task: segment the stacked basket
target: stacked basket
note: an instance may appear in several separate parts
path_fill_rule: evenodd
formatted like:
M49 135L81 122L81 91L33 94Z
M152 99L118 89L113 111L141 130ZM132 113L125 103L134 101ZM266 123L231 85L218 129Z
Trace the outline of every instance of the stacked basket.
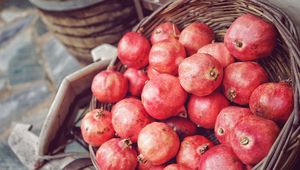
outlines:
M267 157L254 167L254 169L291 169L296 161L299 148L299 117L298 112L299 106L299 102L298 98L299 94L299 71L300 62L299 57L300 55L298 43L298 35L292 22L280 9L266 2L254 0L250 1L246 0L217 0L213 1L195 0L180 0L168 3L155 12L150 16L142 21L134 30L143 34L149 38L154 28L160 24L169 21L174 23L181 29L185 28L186 26L195 21L204 22L214 29L217 41L223 41L223 37L227 29L237 17L245 13L251 13L262 17L272 22L279 32L278 45L271 57L257 61L264 67L270 77L271 81L277 81L289 79L291 80L294 88L294 110L289 119L286 123L269 153ZM94 97L91 107L91 109L102 107L110 109L109 105L102 103L96 103L96 99ZM124 71L124 67L118 61L116 64L120 72ZM95 157L94 152L91 148L91 156L94 163L95 161Z

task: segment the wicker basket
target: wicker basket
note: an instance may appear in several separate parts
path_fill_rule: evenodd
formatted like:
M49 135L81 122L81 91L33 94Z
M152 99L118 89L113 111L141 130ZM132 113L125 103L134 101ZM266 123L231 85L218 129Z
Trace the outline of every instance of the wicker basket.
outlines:
M212 27L216 35L216 41L223 41L223 37L227 29L237 17L245 13L251 13L262 17L272 22L278 30L279 36L277 43L278 44L271 57L257 61L265 68L272 81L291 80L294 88L294 110L289 119L286 123L269 153L268 156L255 166L254 169L265 169L263 170L280 169L285 170L290 169L294 166L300 146L299 123L299 117L298 113L299 105L299 75L300 57L298 35L294 26L289 17L276 7L267 2L255 0L177 0L166 4L151 15L140 22L138 26L133 30L143 34L149 37L155 27L161 23L168 21L175 23L181 29L195 21L203 22ZM111 105L102 103L96 103L95 97L92 102L91 109L102 107L110 109ZM90 147L92 161L96 167L94 149ZM126 69L117 61L116 65L121 72Z

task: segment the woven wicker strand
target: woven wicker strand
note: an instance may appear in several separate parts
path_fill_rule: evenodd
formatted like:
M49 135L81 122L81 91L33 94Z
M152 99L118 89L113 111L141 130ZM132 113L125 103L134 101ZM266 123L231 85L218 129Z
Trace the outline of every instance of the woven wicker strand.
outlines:
M149 38L154 28L163 22L170 21L174 23L181 29L185 28L186 26L195 21L204 22L214 29L216 41L222 41L226 30L237 17L245 13L250 13L261 17L273 23L277 29L279 37L277 41L278 44L271 57L257 61L265 68L271 80L276 82L289 80L294 88L294 110L278 136L269 153L263 160L256 165L253 169L269 170L274 169L286 170L294 167L297 160L300 148L299 106L300 87L299 74L300 61L299 40L298 34L293 23L289 17L277 7L266 1L260 0L178 0L169 2L154 12L150 16L145 18L135 27L133 31L140 32ZM102 107L109 110L111 108L111 104L98 103L94 97L91 105L91 109ZM118 60L116 64L118 71L124 72L125 68ZM90 157L96 164L94 152ZM90 146L90 153L95 151Z

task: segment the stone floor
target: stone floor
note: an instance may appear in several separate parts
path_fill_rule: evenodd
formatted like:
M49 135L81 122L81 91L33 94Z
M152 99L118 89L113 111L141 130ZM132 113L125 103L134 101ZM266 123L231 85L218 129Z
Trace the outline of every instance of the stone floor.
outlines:
M47 113L56 91L64 77L69 74L82 67L66 50L62 45L47 29L41 20L37 15L37 11L33 7L27 0L23 1L15 0L0 0L0 111L0 170L19 170L26 169L18 160L14 154L8 146L7 141L8 136L13 126L18 122L25 122L33 125L33 133L39 134L44 119Z

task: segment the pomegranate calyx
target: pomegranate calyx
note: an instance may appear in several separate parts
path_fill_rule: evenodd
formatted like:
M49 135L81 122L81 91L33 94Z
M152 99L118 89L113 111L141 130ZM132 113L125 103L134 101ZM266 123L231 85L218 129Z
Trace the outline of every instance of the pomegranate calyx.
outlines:
M244 145L248 145L249 143L249 138L247 137L243 137L242 139L241 137L240 144Z
M209 70L209 75L212 79L213 80L217 80L217 79L219 75L215 67L212 67L210 71Z
M227 93L229 100L232 101L236 98L237 95L235 90L233 89L229 89Z
M132 142L130 139L124 139L123 141L126 147L131 147L133 143Z
M236 47L238 48L242 48L243 47L243 43L240 41L239 40L235 40L234 42Z
M200 155L203 155L209 148L208 144L204 144L198 147L198 152L199 150Z
M219 128L217 132L218 132L219 135L223 135L224 133L224 129L223 128Z
M100 109L96 111L96 116L95 114L96 118L99 118L105 116L104 110L105 109L101 108Z

